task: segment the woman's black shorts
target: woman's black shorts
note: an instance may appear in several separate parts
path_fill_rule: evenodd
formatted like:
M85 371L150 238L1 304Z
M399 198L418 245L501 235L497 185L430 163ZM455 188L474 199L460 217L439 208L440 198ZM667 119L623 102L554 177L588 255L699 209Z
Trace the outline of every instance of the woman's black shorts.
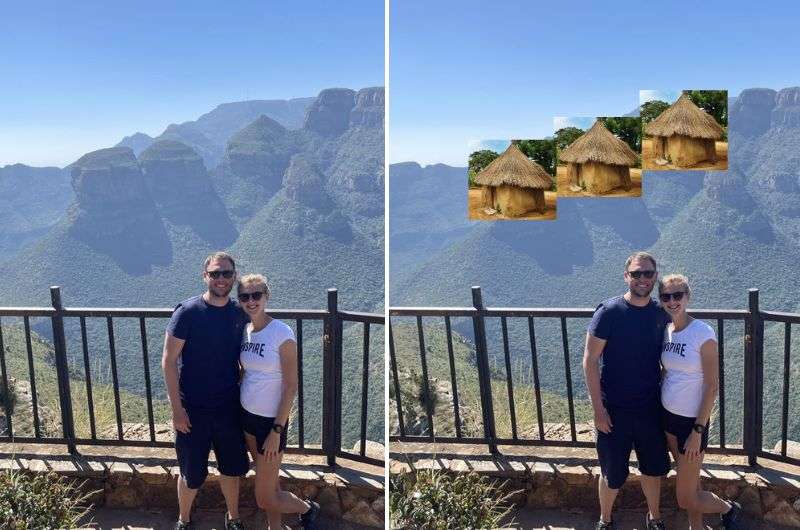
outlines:
M266 417L254 414L242 408L242 422L244 432L252 435L256 438L257 450L260 455L264 453L263 447L264 443L272 428L275 422L275 418L271 417ZM283 452L287 444L287 430L285 425L280 437L279 448L279 452Z
M662 418L662 424L665 432L672 434L677 437L679 453L684 454L685 452L684 446L691 433L696 422L696 418L677 415L665 409L664 408ZM706 426L701 438L700 452L705 451L708 445L708 436L709 422Z

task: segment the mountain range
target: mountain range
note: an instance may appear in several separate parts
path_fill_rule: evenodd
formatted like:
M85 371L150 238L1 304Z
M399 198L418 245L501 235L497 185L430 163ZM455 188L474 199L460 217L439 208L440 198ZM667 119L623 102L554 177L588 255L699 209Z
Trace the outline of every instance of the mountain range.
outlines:
M47 189L46 194L1 199L0 216L14 220L14 231L0 237L0 243L14 248L0 262L0 270L9 280L0 289L0 306L49 306L48 285L61 285L66 306L169 307L204 290L201 278L203 258L214 250L228 250L237 260L238 271L261 272L269 278L272 290L271 308L325 308L327 288L338 287L340 307L353 311L383 311L383 212L384 190L383 147L384 88L324 89L317 97L283 101L253 101L221 105L193 122L172 126L156 139L134 134L113 147L88 153L62 170L12 167L0 174L0 186L25 186L35 182ZM122 384L129 389L142 389L141 348L137 339L122 339L136 327L119 319L120 342L117 346ZM88 319L91 356L108 364L108 350L102 319ZM370 388L371 402L381 405L369 414L371 439L382 439L382 376ZM383 374L382 343L372 349L370 371ZM319 359L309 351L307 373L313 379L319 376ZM163 341L163 323L149 326L151 345ZM25 198L36 206L48 199L48 207L36 215L26 213ZM34 322L34 330L49 338L49 322ZM80 339L76 326L68 325L69 340ZM320 333L309 330L306 338L314 343ZM158 396L162 394L160 377L153 378ZM72 354L80 365L79 345ZM360 370L360 360L352 359L353 369ZM306 403L314 403L313 387Z
M729 171L644 172L642 198L559 199L557 220L544 222L468 222L465 213L466 169L437 165L422 167L412 162L390 165L390 228L391 306L471 306L470 285L482 285L485 303L491 306L556 307L590 307L625 290L622 275L625 258L635 250L648 250L658 259L660 271L685 273L692 283L692 308L747 308L747 288L760 288L762 308L784 311L800 311L800 304L793 280L800 272L800 87L777 90L757 88L745 90L731 102L729 125ZM730 398L734 404L727 414L734 414L736 399L741 404L741 342L730 344ZM584 392L579 361L586 322L573 322L570 326L571 365L579 392ZM779 407L781 365L766 368L767 399ZM557 332L543 363L563 378L563 360ZM512 331L512 351L519 357L530 356L525 330ZM782 330L767 328L768 357L782 348ZM728 341L740 340L742 330L727 328ZM790 433L800 437L800 421L790 419ZM792 407L800 406L800 397L793 392ZM773 433L779 418L767 418ZM466 336L472 335L467 326L460 330ZM447 220L440 220L440 212L448 212ZM417 252L413 241L424 242ZM793 373L800 367L793 361Z

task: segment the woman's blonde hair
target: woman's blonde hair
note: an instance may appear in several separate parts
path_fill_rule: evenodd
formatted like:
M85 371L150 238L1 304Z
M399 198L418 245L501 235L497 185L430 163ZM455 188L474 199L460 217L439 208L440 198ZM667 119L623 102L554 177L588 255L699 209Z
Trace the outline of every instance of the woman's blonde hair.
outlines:
M683 287L684 291L686 292L687 296L691 296L691 291L688 279L685 275L679 274L670 274L659 279L658 290L660 295L664 289L667 285L676 284Z
M266 298L269 299L271 293L267 278L260 274L247 274L238 279L237 285L237 292L241 291L243 286L256 286L261 287L263 292L266 294Z

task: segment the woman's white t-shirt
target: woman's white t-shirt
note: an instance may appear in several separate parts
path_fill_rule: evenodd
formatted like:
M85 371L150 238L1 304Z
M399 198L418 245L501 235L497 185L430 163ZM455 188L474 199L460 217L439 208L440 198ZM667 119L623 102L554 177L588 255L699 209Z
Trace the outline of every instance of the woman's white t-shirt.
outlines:
M252 324L248 324L245 328L240 354L240 362L244 370L243 376L240 388L240 401L243 408L253 414L266 417L276 417L280 403L282 391L282 375L279 350L280 346L287 340L295 340L294 333L289 326L277 319L272 319L264 328L257 332L252 332Z
M703 373L701 353L701 346L708 340L716 340L716 334L712 327L700 320L694 319L681 331L674 331L672 323L666 327L661 359L665 371L661 386L661 396L663 408L677 415L687 417L697 417L702 403L703 389Z

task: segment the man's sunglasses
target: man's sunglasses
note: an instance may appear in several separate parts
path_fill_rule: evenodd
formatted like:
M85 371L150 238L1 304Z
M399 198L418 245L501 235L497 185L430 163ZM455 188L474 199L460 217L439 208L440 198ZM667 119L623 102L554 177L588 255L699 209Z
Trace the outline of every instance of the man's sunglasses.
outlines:
M252 298L252 300L258 302L262 297L265 293L261 291L257 291L252 293L239 293L238 296L239 301L246 303Z
M653 270L646 270L644 271L628 271L629 275L635 279L640 279L642 276L647 279L652 279L657 272Z
M218 279L223 276L225 279L230 279L234 276L235 272L234 270L217 270L213 271L207 271L207 274L213 279Z
M681 301L685 293L684 291L680 291L672 293L662 293L658 296L662 302L666 303L670 301L670 299L674 299L676 301Z

